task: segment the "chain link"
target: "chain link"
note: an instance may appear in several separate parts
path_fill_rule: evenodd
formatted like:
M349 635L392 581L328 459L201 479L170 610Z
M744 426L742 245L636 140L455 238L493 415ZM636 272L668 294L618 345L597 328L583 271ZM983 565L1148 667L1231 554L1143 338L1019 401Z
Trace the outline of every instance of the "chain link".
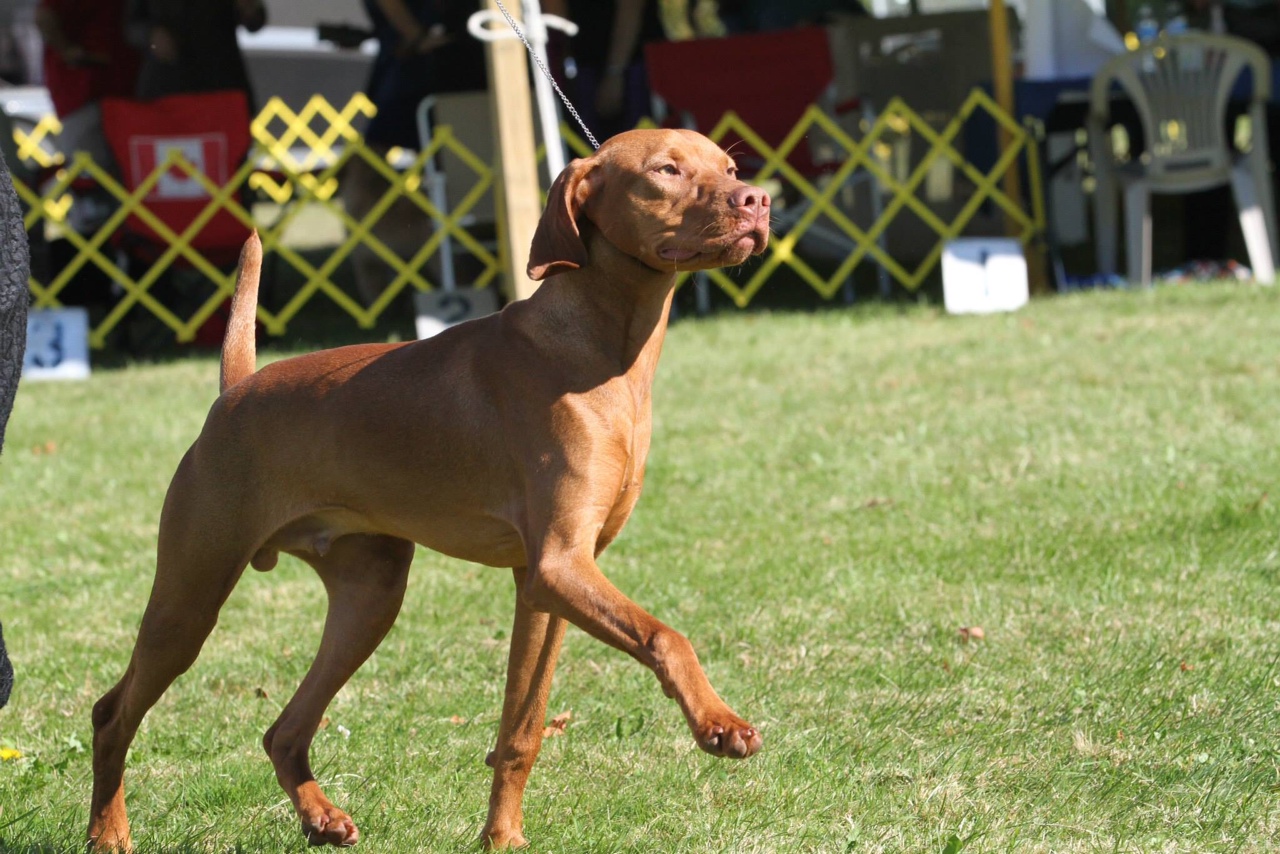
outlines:
M594 149L599 149L599 143L566 95L559 87L550 71L528 40L522 30L503 4L501 0L495 0L497 6L513 30L523 43L539 68L551 84L555 91L581 128Z

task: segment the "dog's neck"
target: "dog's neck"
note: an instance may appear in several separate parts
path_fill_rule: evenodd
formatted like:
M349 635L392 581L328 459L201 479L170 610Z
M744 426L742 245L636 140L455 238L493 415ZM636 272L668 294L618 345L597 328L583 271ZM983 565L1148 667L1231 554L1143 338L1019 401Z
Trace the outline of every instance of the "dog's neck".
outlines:
M547 279L529 300L530 305L565 339L576 358L590 357L618 375L625 374L644 385L651 384L665 334L676 273L656 270L619 250L588 224L583 233L589 256L587 269L564 272Z

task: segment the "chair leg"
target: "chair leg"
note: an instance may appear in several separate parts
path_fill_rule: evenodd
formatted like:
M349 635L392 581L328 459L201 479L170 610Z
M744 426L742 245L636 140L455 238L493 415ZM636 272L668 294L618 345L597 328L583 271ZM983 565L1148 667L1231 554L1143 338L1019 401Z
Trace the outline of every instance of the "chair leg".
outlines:
M1267 134L1267 126L1265 111L1256 106L1251 113L1253 117L1253 147L1243 160L1252 177L1258 194L1270 244L1273 263L1280 258L1280 239L1272 180L1272 166L1269 155L1270 149Z
M1271 284L1275 279L1274 259L1272 253L1271 229L1262 195L1264 189L1257 186L1252 175L1244 167L1232 169L1231 182L1242 230L1255 280L1261 283Z
M456 291L457 283L454 262L453 240L446 229L438 247L436 256L440 264L440 284L445 291ZM441 171L431 169L425 171L424 180L432 204L447 217L449 210L447 191L447 176ZM431 224L433 229L440 226L433 221Z
M1140 284L1144 287L1150 287L1152 283L1152 221L1150 211L1150 194L1148 185L1141 181L1135 181L1124 189L1125 224L1128 277L1131 284Z
M696 311L699 316L705 316L710 314L711 310L711 301L710 282L709 278L705 272L694 273L695 294L696 300Z
M1273 265L1280 259L1280 239L1277 232L1277 218L1272 187L1272 179L1270 169L1264 164L1260 173L1254 173L1254 181L1258 194Z
M1094 215L1094 235L1098 273L1105 275L1115 275L1118 267L1118 196L1116 182L1105 168L1099 170L1098 177L1093 199Z

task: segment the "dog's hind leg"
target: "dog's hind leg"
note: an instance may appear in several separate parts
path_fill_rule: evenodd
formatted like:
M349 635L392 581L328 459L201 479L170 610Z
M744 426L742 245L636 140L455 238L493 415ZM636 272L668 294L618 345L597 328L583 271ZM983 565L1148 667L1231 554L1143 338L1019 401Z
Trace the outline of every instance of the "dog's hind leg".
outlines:
M494 769L488 817L482 833L482 843L488 847L500 849L520 847L527 844L522 827L522 798L529 774L541 748L549 692L567 621L552 614L533 611L524 601L522 591L525 585L526 569L514 569L516 588L516 612L509 656L506 691L497 747L486 760Z
M415 547L411 542L387 536L354 534L338 538L324 555L300 554L319 572L328 594L328 610L318 654L298 690L264 737L263 745L274 766L279 783L290 798L299 817L303 833L311 844L354 845L360 835L354 821L325 796L315 779L309 763L309 748L324 712L331 700L380 643L398 616Z
M131 845L123 786L125 755L144 716L178 676L191 666L216 622L219 611L244 569L246 557L231 553L232 545L211 535L188 537L162 522L156 576L131 658L123 678L93 706L93 790L88 838L96 851L128 851Z

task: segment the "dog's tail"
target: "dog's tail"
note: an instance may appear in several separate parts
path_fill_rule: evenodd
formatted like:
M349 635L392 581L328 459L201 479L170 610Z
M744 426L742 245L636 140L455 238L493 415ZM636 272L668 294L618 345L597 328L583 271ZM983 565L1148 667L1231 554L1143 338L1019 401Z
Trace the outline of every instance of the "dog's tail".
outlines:
M255 229L244 244L240 257L235 291L232 300L228 325L223 344L221 358L220 390L225 391L256 371L256 310L262 259L262 245Z

